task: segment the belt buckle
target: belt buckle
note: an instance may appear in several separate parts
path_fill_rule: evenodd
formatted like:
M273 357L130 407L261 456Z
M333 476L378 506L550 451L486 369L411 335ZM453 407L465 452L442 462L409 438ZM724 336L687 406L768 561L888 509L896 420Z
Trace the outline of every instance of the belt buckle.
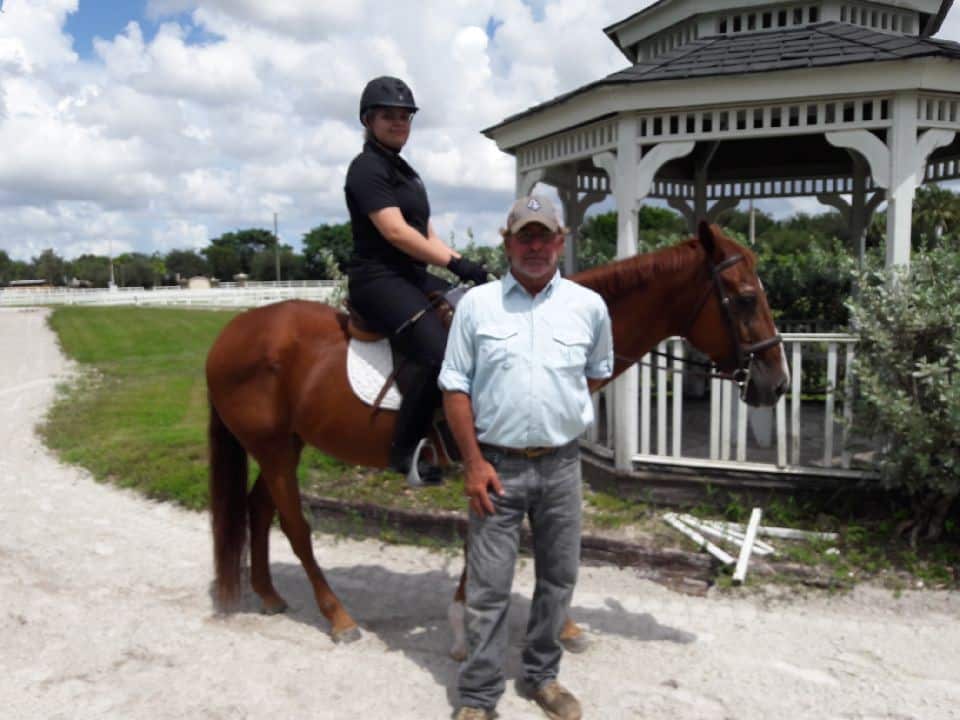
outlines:
M553 449L548 447L531 447L523 449L523 454L529 459L535 459L543 456L549 453Z

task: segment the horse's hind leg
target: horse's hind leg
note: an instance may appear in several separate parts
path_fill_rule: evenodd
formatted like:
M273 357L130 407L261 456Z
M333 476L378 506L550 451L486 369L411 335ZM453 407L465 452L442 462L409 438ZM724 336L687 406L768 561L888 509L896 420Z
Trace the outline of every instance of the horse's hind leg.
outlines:
M347 612L329 586L314 556L311 540L311 530L301 511L301 503L296 471L302 445L293 437L289 447L280 452L254 453L259 461L273 501L279 514L281 526L313 586L315 598L320 610L330 623L332 637L337 642L347 642L359 639L360 633L354 620Z
M289 607L273 586L269 566L269 538L271 525L276 509L263 476L261 472L250 494L248 503L250 528L251 581L254 590L261 598L263 613L274 614L283 612Z

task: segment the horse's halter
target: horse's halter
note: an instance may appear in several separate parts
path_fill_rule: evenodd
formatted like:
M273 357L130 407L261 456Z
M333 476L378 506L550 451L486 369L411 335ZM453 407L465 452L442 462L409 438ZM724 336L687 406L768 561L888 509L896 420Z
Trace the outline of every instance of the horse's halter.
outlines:
M711 276L711 285L706 288L696 306L682 335L686 338L695 324L711 295L711 290L715 292L734 350L736 369L731 373L715 370L715 362L706 363L654 350L644 353L655 355L706 368L705 376L720 379L731 380L737 384L741 399L745 399L746 393L750 380L752 362L756 354L783 343L782 335L776 334L769 338L747 345L742 342L737 327L737 322L731 306L731 299L724 286L721 273L725 270L745 260L742 254L732 255L715 266L708 251L705 251L705 261ZM617 357L632 363L640 359L615 355Z
M724 270L745 260L744 255L736 254L725 259L716 266L707 251L706 263L711 275L712 287L715 291L722 311L722 315L734 349L736 368L732 373L716 372L715 377L733 380L739 387L741 399L744 398L750 379L752 362L756 354L783 343L781 334L776 334L766 339L750 344L744 345L737 329L737 322L731 306L731 299L724 286L721 274ZM695 310L683 335L688 336L703 309L710 295L710 287L704 293Z

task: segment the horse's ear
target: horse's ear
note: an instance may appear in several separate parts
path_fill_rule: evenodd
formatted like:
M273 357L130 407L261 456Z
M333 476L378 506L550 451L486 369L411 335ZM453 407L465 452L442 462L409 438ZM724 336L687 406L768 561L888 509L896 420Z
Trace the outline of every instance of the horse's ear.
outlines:
M698 225L698 237L701 244L706 251L708 257L712 257L714 253L716 245L712 227L706 220L701 220Z

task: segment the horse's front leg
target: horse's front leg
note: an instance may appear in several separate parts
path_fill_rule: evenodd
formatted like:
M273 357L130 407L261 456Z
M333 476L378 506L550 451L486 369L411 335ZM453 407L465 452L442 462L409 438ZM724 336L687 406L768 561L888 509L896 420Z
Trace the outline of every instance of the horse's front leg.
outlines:
M312 585L318 607L330 623L332 639L336 642L350 642L360 638L361 634L355 621L344 608L328 584L314 557L311 539L311 529L301 510L301 501L296 472L300 451L295 440L288 451L256 454L270 493L280 517L280 524Z

